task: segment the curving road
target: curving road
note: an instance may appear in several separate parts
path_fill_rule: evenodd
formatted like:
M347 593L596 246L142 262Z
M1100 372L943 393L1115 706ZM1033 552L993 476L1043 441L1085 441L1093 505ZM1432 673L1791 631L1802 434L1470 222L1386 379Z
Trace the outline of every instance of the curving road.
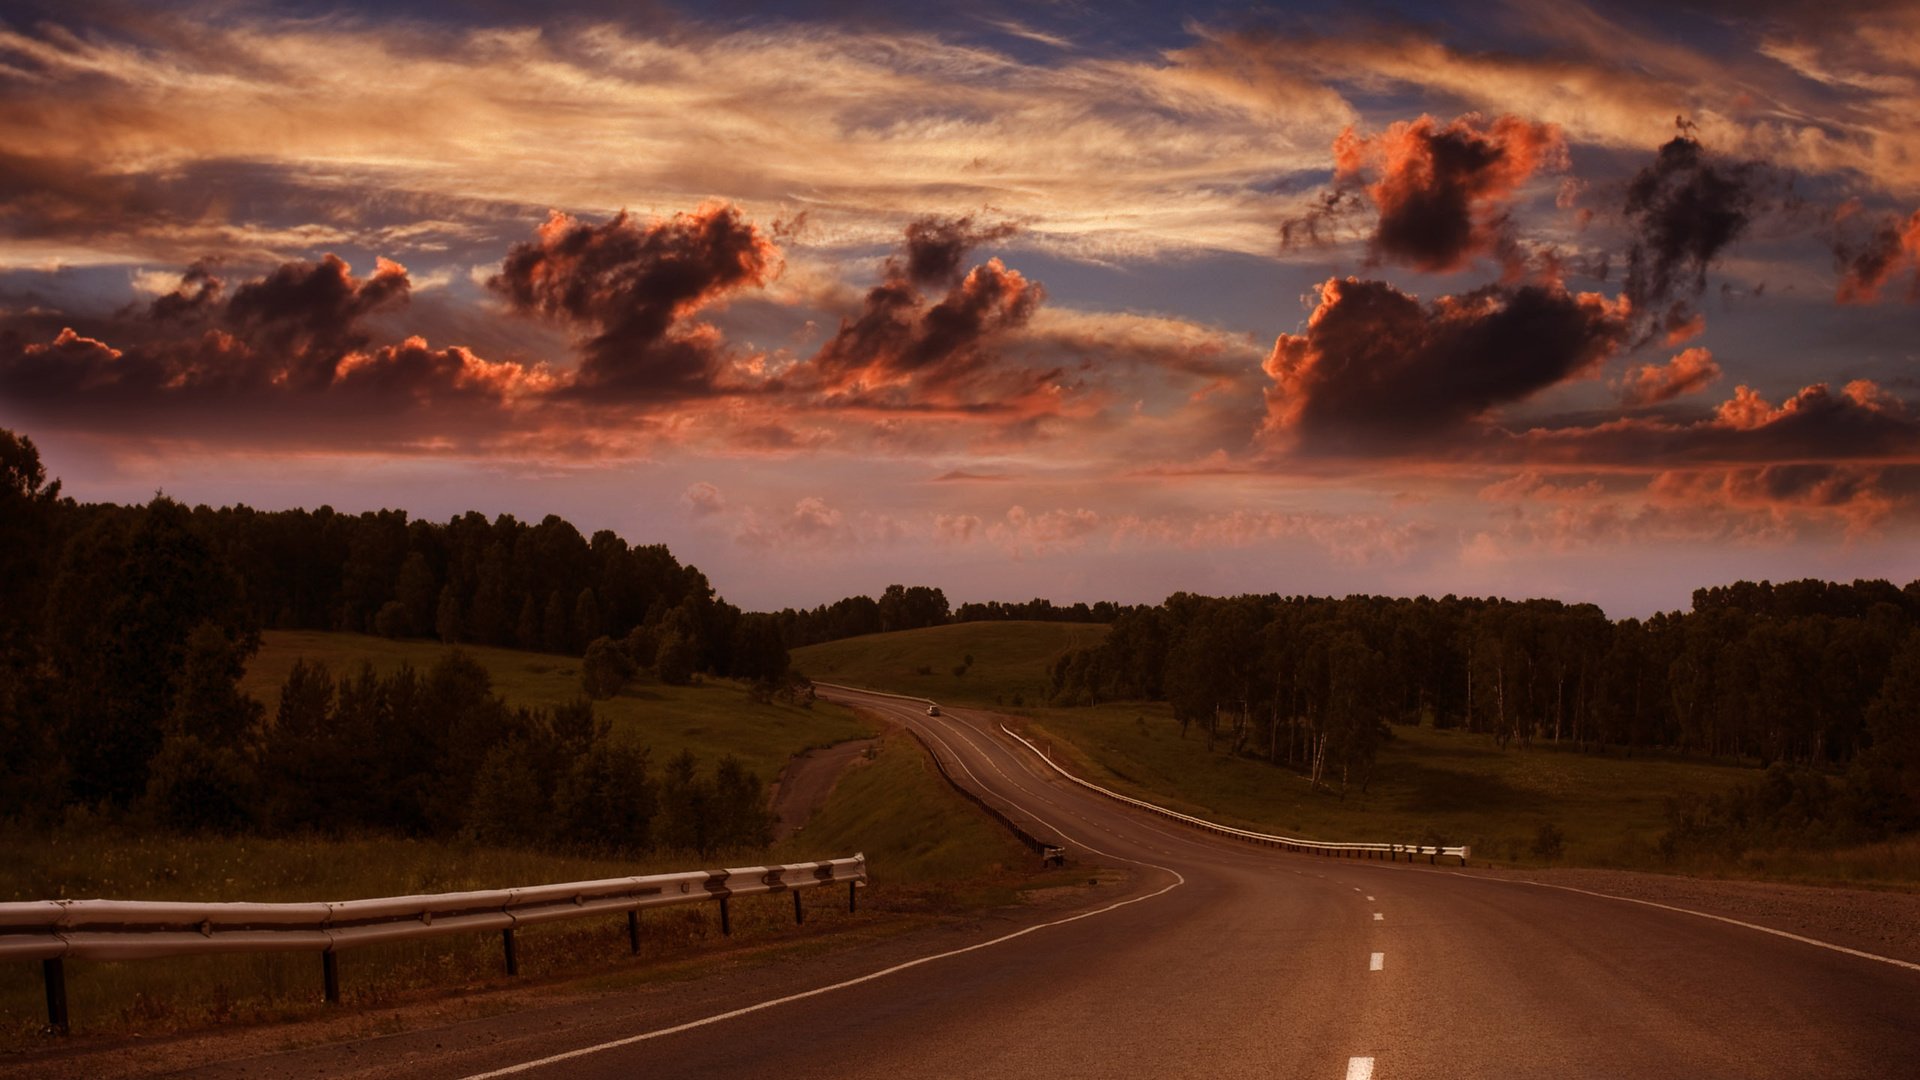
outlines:
M1920 965L1855 955L1691 914L1572 891L1417 866L1307 858L1215 838L1130 809L1069 784L1000 732L989 714L957 709L933 719L912 703L830 690L834 698L882 713L946 747L977 784L1066 840L1080 860L1132 868L1132 886L1100 906L968 938L823 980L802 969L761 990L690 1004L673 1016L614 1016L492 1046L452 1046L368 1075L580 1077L727 1076L807 1078L994 1077L1504 1078L1661 1077L1920 1077Z

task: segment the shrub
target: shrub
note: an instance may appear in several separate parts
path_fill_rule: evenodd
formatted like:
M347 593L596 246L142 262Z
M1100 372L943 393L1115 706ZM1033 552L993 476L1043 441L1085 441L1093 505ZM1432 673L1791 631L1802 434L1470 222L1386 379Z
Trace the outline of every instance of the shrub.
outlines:
M1558 860L1564 852L1564 835L1555 823L1549 821L1541 823L1535 835L1530 852L1537 859L1550 862Z
M258 788L254 772L242 756L231 748L210 746L191 734L168 736L149 764L144 806L153 819L166 827L183 831L235 831L249 824Z

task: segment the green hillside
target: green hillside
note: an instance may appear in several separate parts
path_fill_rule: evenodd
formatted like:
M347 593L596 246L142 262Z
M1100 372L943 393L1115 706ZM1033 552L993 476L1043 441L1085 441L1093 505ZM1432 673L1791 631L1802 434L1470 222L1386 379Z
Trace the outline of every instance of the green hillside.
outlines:
M596 713L611 720L618 731L651 748L656 768L685 749L709 766L722 755L733 754L770 784L791 756L806 749L873 734L871 728L844 709L821 701L806 709L787 704L753 702L743 686L723 679L689 687L673 687L642 679L615 698L595 703ZM423 671L451 649L437 642L306 631L267 631L241 685L272 712L288 672L298 658L325 662L337 675L355 670L365 661L384 674L408 663ZM551 707L582 697L578 657L463 645L464 651L490 670L495 690L514 706Z
M793 665L813 679L927 697L944 702L993 707L1044 701L1048 667L1065 651L1099 644L1109 630L1105 625L1050 622L972 622L851 638L794 650ZM974 662L962 674L954 673L971 656Z

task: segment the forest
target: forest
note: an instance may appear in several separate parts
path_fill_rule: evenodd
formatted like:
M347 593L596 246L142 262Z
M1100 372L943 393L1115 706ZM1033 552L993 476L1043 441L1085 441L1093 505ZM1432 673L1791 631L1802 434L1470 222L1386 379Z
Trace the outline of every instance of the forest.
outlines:
M470 513L439 526L392 510L351 516L330 511L189 508L161 494L143 506L75 503L47 473L31 440L0 429L0 819L52 821L76 807L189 831L373 830L534 844L554 841L633 850L658 844L702 850L764 842L769 828L759 779L724 759L708 775L691 759L675 758L654 778L644 751L612 739L587 698L555 710L511 709L493 690L487 670L456 652L427 670L331 672L320 666L296 666L272 715L237 687L265 628L349 631L590 655L582 692L603 697L643 668L666 683L686 683L702 672L774 688L787 672L787 654L769 617L745 614L717 597L705 577L660 546L634 547L605 530L588 539L556 516L534 525Z
M1224 599L1177 593L1160 605L1125 610L1101 645L1062 654L1049 672L1052 704L1074 706L1121 699L1166 701L1184 733L1196 724L1211 747L1304 771L1315 782L1365 785L1379 745L1401 723L1481 733L1505 749L1550 742L1593 753L1671 752L1743 760L1769 767L1767 778L1714 806L1676 808L1676 817L1742 818L1779 812L1837 823L1868 836L1920 826L1920 583L1802 581L1746 583L1696 590L1690 610L1612 621L1593 605L1534 599L1242 596ZM1838 790L1821 778L1842 774Z

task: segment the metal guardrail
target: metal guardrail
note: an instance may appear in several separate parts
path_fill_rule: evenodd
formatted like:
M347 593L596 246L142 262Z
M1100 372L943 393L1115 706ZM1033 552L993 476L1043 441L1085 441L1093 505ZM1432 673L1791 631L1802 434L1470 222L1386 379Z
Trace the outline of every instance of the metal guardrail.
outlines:
M1073 775L1051 759L1050 755L1002 723L1001 730L1021 743L1057 772L1073 782L1107 797L1215 833L1296 852L1348 857L1397 859L1400 854L1407 854L1409 861L1420 855L1428 855L1430 863L1441 857L1457 857L1465 867L1471 849L1467 846L1312 841L1250 831L1219 824L1113 791Z
M1001 730L1024 745L1067 779L1109 798L1215 833L1296 852L1366 858L1383 858L1394 862L1404 853L1410 861L1423 854L1433 863L1440 857L1458 858L1464 867L1470 855L1470 847L1414 844L1321 842L1254 832L1223 825L1121 794L1075 776L1053 761L1050 755L1002 723ZM935 705L931 699L824 682L815 682L820 686Z
M361 946L471 932L501 931L507 974L518 975L516 928L567 919L626 913L631 950L639 953L639 910L718 900L723 933L730 933L729 897L793 891L795 922L805 921L799 890L847 882L849 912L855 908L855 888L867 879L864 854L827 861L607 879L517 888L313 903L187 902L76 900L0 903L0 961L42 961L51 1028L68 1031L64 959L117 961L238 952L319 952L322 956L325 1001L339 1001L337 952Z

